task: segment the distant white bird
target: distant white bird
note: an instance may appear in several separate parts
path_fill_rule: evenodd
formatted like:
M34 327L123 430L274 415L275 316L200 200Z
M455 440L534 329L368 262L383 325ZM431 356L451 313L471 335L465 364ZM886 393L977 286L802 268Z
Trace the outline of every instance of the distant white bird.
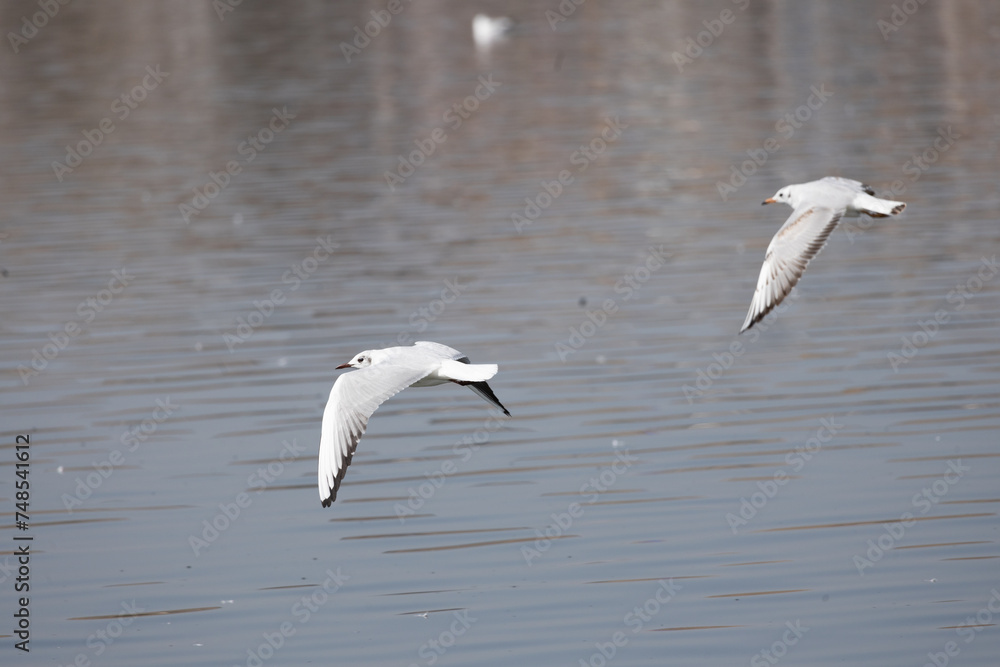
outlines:
M334 383L323 415L318 467L318 486L322 505L327 508L335 501L337 492L370 417L380 404L409 386L431 386L451 382L468 387L509 416L509 412L496 397L486 381L498 372L496 364L471 364L467 356L452 348L435 342L419 341L408 347L396 347L360 352L351 361L336 368L341 369L352 367L361 370L341 375Z
M472 26L473 37L477 48L486 49L496 43L504 40L507 34L514 25L514 21L507 17L492 17L481 13L474 16Z
M823 248L828 238L842 217L856 217L863 213L873 217L881 218L900 213L905 207L906 203L877 198L872 188L858 181L837 177L826 177L816 181L785 186L772 197L764 200L763 205L779 202L789 205L795 210L769 243L749 311L740 333L750 328L781 302L798 282L810 260Z

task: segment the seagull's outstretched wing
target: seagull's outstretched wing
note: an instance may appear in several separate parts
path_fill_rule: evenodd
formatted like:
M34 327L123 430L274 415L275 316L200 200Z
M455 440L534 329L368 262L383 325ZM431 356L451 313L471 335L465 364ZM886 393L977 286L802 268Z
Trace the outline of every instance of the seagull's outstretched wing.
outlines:
M450 359L457 360L461 358L465 358L468 364L467 356L457 350L446 345L431 341L417 341L413 344L415 348L427 350L439 356L444 359Z
M370 417L381 403L426 376L432 369L425 359L415 359L409 363L404 360L396 360L391 364L379 364L342 374L334 384L323 415L319 456L318 473L319 494L324 507L329 507L336 498L337 492L359 442L366 429Z
M750 308L740 333L744 332L759 321L785 298L800 279L808 263L823 247L844 213L844 209L835 210L807 204L795 210L773 238L768 247Z
M844 185L854 190L868 194L872 196L877 195L871 186L857 180L833 176L829 176L819 179L822 181Z

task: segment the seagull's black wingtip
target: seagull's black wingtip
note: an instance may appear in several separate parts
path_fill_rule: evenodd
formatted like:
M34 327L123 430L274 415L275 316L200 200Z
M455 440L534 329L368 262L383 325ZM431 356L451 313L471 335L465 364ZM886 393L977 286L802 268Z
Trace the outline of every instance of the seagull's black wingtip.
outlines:
M503 411L506 416L511 417L510 413L499 400L489 386L487 382L465 382L452 380L460 385L467 386L485 400L496 407Z

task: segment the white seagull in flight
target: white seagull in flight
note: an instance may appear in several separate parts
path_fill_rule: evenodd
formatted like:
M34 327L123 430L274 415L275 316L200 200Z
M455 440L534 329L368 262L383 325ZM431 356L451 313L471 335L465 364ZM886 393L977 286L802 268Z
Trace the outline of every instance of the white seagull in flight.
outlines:
M504 41L515 23L512 19L503 16L494 18L484 14L480 13L473 18L472 27L474 42L478 49L487 50L495 44Z
M322 421L318 468L319 494L323 507L328 507L335 501L337 492L370 417L380 404L409 386L432 386L450 382L469 387L480 396L510 416L486 382L498 372L496 364L471 364L467 356L452 348L435 342L418 341L409 347L395 347L361 352L349 362L336 368L358 368L357 372L342 374L333 385Z
M881 218L900 213L907 205L902 202L876 198L873 188L858 181L837 177L826 177L817 181L788 185L782 188L771 198L764 200L763 205L778 202L790 205L794 211L772 239L768 247L749 311L740 332L744 332L759 321L785 298L800 279L808 263L824 246L828 238L842 217L856 217L863 213L872 217Z

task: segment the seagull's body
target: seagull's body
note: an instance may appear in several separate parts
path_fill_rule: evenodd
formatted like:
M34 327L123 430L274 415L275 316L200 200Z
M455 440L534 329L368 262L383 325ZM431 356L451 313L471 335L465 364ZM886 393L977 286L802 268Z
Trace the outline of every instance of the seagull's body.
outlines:
M872 217L885 217L898 214L905 208L906 203L878 198L871 187L858 181L837 177L826 177L816 181L785 186L762 204L779 202L789 204L794 211L772 239L768 247L750 308L740 333L744 332L760 320L787 296L803 274L808 263L822 248L842 217L856 217L863 213Z
M352 367L359 371L341 375L332 387L322 420L318 470L319 493L323 507L329 507L336 498L337 492L370 417L381 403L409 386L432 386L451 382L469 387L483 398L503 411L506 416L510 414L493 393L486 381L496 374L498 367L494 364L471 364L467 356L449 346L427 341L418 341L412 346L363 351L337 369Z
M484 50L489 49L493 44L504 41L507 35L514 25L513 20L507 17L493 17L480 13L473 18L472 27L474 42L477 48Z

